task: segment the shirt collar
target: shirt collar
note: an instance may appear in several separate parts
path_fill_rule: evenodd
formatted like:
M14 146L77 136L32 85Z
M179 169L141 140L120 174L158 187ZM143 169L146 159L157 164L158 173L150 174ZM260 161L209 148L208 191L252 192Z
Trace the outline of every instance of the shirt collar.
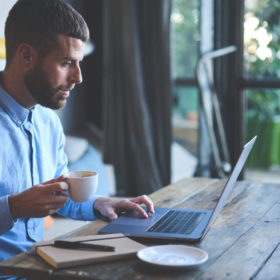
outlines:
M16 125L20 126L24 124L28 117L29 113L32 114L31 111L22 106L9 94L4 90L1 84L0 85L0 104L13 121L17 124ZM0 72L0 77L2 74L2 72ZM30 118L32 117L31 115Z

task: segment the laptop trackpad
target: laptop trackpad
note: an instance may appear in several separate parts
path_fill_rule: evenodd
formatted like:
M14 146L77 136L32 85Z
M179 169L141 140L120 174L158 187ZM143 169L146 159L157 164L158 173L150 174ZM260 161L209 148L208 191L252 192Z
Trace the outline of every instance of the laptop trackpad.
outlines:
M121 216L116 220L112 221L111 224L130 225L134 225L141 226L145 225L146 226L152 224L162 217L156 213L154 214L152 214L148 213L149 218L144 218L139 212L132 210L134 211L130 211Z

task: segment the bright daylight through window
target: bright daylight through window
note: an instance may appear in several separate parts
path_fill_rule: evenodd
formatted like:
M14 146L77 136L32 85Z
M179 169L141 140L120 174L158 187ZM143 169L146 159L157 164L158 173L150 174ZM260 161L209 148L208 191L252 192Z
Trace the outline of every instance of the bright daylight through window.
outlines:
M279 80L280 76L280 46L279 42L280 38L280 2L271 0L246 0L246 8L244 18L244 68L245 76L248 80L267 81ZM259 136L256 146L249 159L248 164L250 168L248 171L249 177L264 176L261 174L269 172L268 180L280 181L278 175L280 168L280 89L274 87L269 88L269 83L266 88L259 89L257 87L246 90L247 104L246 120L247 124L247 140L253 135L258 134Z
M175 163L174 171L179 170L179 178L176 174L172 177L175 180L180 178L180 173L184 176L192 176L195 170L197 161L196 157L197 153L198 129L198 116L199 112L198 95L198 90L195 83L195 70L199 54L199 42L200 38L199 23L199 0L175 0L173 3L173 9L171 17L171 29L172 67L173 76L175 83L173 109L173 117L172 115L173 126L174 144L172 148L173 154L172 159ZM181 84L179 81L183 81Z

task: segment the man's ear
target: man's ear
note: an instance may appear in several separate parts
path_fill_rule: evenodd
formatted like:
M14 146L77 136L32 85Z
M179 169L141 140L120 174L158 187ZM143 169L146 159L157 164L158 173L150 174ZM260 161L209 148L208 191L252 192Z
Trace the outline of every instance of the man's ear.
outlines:
M35 48L30 45L26 43L21 43L18 47L17 52L20 60L21 66L27 70L29 70L33 68L33 67L36 63L38 56L37 50Z

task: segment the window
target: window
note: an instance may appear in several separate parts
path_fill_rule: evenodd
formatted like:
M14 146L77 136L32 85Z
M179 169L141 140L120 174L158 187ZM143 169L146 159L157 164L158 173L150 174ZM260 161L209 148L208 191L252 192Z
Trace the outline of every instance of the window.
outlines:
M278 124L280 117L280 32L280 2L276 0L237 0L233 1L213 0L214 8L214 50L232 45L237 46L237 51L226 59L216 61L214 65L215 81L222 109L223 119L229 145L232 164L236 162L244 143L254 134L258 134L258 139L248 162L245 178L254 179L257 173L264 175L263 179L267 181L272 180L280 165L278 161L280 141L270 135L278 135ZM173 73L175 87L173 113L174 139L197 157L198 125L199 100L198 89L195 74L195 69L199 56L199 47L201 39L200 24L203 20L200 9L207 2L195 0L174 0L174 7L171 19L172 27ZM273 128L271 132L267 132L266 125ZM196 132L196 137L191 137L191 132ZM268 152L273 146L273 152ZM258 152L262 150L264 155Z
M173 74L175 78L187 78L194 79L195 75L195 69L199 55L199 42L200 38L199 25L199 0L175 0L173 10L171 17L172 29L172 38L173 70Z
M250 138L253 134L257 134L258 138L256 145L250 156L248 163L247 178L251 179L256 178L260 180L271 181L275 180L279 182L280 178L278 174L280 169L280 84L279 80L280 74L280 47L279 43L280 17L280 5L279 1L267 0L257 0L253 1L247 0L245 2L244 29L244 68L245 88L247 88L245 95L247 100L246 117L246 139Z
M245 77L248 79L252 78L255 79L259 79L280 78L280 47L279 42L280 34L279 36L280 22L280 2L273 0L258 0L252 1L246 0L245 5L244 28L244 63Z
M175 86L174 93L174 100L172 113L173 129L173 134L176 146L172 148L173 154L173 162L177 162L177 166L172 163L172 180L175 181L181 177L186 176L192 176L195 171L197 162L196 158L198 151L198 126L199 98L196 77L196 67L199 56L200 26L199 21L199 0L174 0L173 9L171 17L171 29L172 68ZM179 170L180 174L173 173Z

